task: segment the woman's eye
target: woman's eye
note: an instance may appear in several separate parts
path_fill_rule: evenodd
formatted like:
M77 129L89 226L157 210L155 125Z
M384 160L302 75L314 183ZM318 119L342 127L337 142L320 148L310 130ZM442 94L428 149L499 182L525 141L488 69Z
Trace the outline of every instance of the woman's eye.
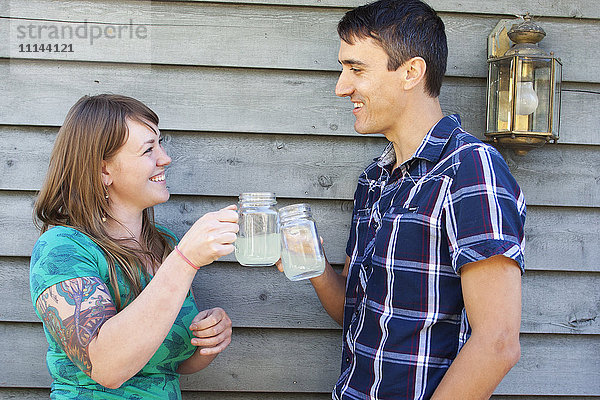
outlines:
M151 147L147 149L146 149L143 154L146 154L151 152L152 151L152 147Z

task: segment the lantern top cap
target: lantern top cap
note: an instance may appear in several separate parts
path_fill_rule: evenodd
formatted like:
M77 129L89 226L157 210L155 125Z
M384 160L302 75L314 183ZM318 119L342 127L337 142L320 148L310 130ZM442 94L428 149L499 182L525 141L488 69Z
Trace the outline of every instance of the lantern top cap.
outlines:
M504 55L532 55L547 56L546 52L538 47L537 43L541 41L546 35L545 31L537 24L532 19L532 18L528 12L523 18L523 22L513 25L509 31L508 36L515 45L508 50Z

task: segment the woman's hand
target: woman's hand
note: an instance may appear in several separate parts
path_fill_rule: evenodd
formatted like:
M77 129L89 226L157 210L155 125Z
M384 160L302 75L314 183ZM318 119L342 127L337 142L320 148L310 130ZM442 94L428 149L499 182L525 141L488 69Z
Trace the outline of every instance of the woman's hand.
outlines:
M208 265L219 258L228 254L234 251L234 246L233 244L236 239L236 234L239 230L237 208L234 204L215 212L209 212L197 220L180 241L178 247L183 254L197 267Z
M228 346L231 341L232 329L232 324L230 319L223 309L219 307L202 311L197 314L190 325L190 329L195 337L191 339L192 345L199 347L199 351L201 355L216 355L223 351Z

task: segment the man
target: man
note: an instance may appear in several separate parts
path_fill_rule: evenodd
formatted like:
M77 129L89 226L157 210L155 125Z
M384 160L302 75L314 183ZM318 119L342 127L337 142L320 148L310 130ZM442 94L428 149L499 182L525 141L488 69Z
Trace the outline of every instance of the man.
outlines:
M525 209L523 195L498 151L462 130L458 115L443 117L438 98L446 67L447 49L443 22L429 6L417 0L383 0L348 11L339 23L341 72L336 88L336 96L349 97L354 106L355 130L362 134L382 133L390 142L380 158L366 168L358 181L344 271L339 275L328 264L324 273L311 281L325 309L343 328L343 349L341 375L332 392L333 399L487 399L520 356L519 338Z

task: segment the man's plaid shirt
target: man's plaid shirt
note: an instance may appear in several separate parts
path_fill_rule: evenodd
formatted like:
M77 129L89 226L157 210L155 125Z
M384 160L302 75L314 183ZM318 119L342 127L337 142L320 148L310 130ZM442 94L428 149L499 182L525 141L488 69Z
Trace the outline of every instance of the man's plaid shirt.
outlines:
M495 149L462 130L458 115L451 115L440 120L426 136L414 156L390 173L396 158L391 142L380 157L360 175L355 196L351 230L346 252L351 260L347 281L343 333L342 373L332 393L332 399L428 399L470 335L470 329L463 303L459 271L464 264L501 254L513 259L523 268L525 203L523 195L502 157Z

